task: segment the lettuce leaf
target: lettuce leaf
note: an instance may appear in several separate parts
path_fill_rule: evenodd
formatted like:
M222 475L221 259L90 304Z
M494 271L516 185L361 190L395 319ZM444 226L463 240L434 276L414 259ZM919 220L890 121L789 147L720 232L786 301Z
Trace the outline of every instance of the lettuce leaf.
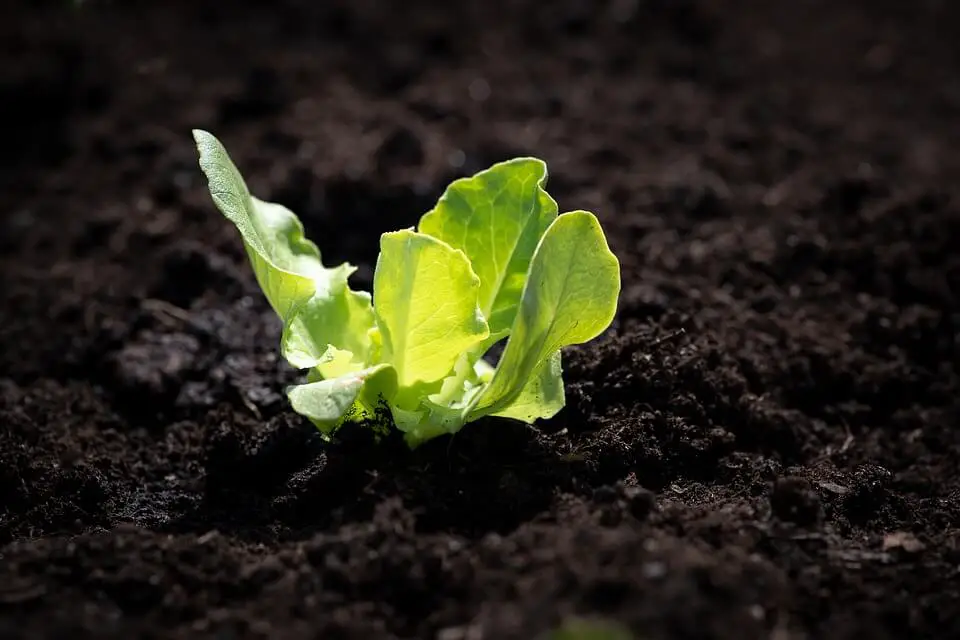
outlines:
M482 416L509 411L511 407L523 407L521 414L537 417L549 416L556 406L556 386L560 385L558 368L546 363L563 347L586 342L598 337L614 319L621 284L618 260L610 250L597 218L589 212L577 211L558 216L544 235L534 255L509 340L492 379L469 415L468 421ZM537 375L547 376L546 382Z
M303 226L295 214L280 204L265 202L251 195L244 180L221 143L213 135L197 129L193 133L198 148L201 167L208 179L210 192L217 207L239 230L257 280L268 301L284 323L281 353L296 368L310 368L333 359L335 354L349 353L355 370L362 368L371 348L369 332L375 325L369 293L351 291L346 281L356 268L346 263L326 269L317 246L305 238Z
M501 338L512 325L533 254L543 234L559 213L557 204L544 189L547 178L547 167L543 161L533 158L517 158L496 165L471 177L458 179L448 187L435 208L423 216L419 223L419 231L435 237L464 252L481 282L479 295L481 311L488 320L491 336Z
M480 282L464 254L436 238L409 230L382 234L381 249L374 277L374 306L377 323L383 338L383 358L395 366L401 387L436 382L450 373L461 354L489 336L489 329L478 305Z

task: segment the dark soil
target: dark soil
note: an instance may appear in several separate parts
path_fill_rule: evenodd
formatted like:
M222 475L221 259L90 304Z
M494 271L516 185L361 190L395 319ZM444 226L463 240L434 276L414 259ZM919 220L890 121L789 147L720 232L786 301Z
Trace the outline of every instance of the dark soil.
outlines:
M8 4L0 23L0 496L0 638L342 638L531 639L570 616L603 616L626 624L642 639L960 638L960 8L955 2L618 0L393 2L109 2ZM328 260L359 263L356 285L369 286L379 233L412 224L451 179L521 153L544 157L561 207L596 210L624 267L621 309L608 335L566 355L569 407L537 430L504 422L483 422L413 452L355 429L331 446L285 405L281 389L299 376L278 359L279 326L256 287L235 231L213 208L197 165L189 129L204 127L222 139L258 194L297 210Z

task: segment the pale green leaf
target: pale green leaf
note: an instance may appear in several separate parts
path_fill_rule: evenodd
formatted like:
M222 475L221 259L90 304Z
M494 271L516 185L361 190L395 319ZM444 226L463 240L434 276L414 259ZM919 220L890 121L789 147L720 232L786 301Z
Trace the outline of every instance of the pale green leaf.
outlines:
M310 419L322 433L329 434L345 421L373 417L373 413L380 402L389 403L396 391L396 372L390 365L382 364L338 377L316 381L290 387L287 391L288 399L296 412Z
M578 211L560 215L545 233L535 253L509 340L492 379L471 414L471 420L483 415L499 413L514 403L542 364L553 354L565 346L584 343L600 335L611 323L615 314L620 288L619 262L610 250L598 221L590 212Z
M412 450L427 441L443 435L456 433L465 425L465 418L463 412L441 407L429 407L415 412L402 410L395 408L393 414L395 425L404 435L404 440Z
M532 423L538 419L548 419L554 416L565 406L565 394L562 377L562 357L560 351L556 351L544 361L523 388L515 400L504 408L493 414L494 416L518 420L528 423Z
M337 353L349 352L355 370L363 368L368 361L371 345L369 330L375 324L370 295L365 292L353 291L346 287L345 278L343 284L326 295L316 294L294 311L289 321L285 324L281 341L281 349L284 356L293 366L300 368L311 368L332 360Z
M479 297L481 311L488 320L491 336L500 336L508 330L513 322L531 259L542 235L558 214L557 204L544 189L547 178L547 168L543 161L533 158L518 158L497 164L471 177L459 179L450 184L434 209L424 215L419 224L419 231L437 238L464 252L481 281Z
M324 354L322 359L311 370L319 379L334 378L358 371L364 367L364 363L351 352L346 350L341 350L331 346L327 350Z
M200 165L208 180L211 196L221 213L234 224L240 232L257 279L268 300L280 317L286 320L291 309L311 297L316 289L316 282L327 277L317 247L304 237L303 227L295 215L282 205L262 201L251 195L244 180L223 146L212 134L199 130L193 131L200 157Z
M430 383L438 381L449 374L461 353L475 346L489 335L487 324L478 307L479 279L473 272L464 254L435 238L409 230L383 234L374 280L374 308L382 342L381 360L394 364L400 386L409 388L418 383Z
M411 447L415 447L425 441L446 433L454 433L460 430L466 422L467 412L475 399L483 390L493 375L494 368L480 358L472 351L464 351L457 360L452 373L441 381L438 392L422 397L430 391L423 389L416 389L421 395L416 409L410 410L395 408L393 414L395 424L405 435L405 440Z
M360 367L364 365L370 348L369 332L374 322L369 294L351 291L346 280L356 269L347 263L331 269L323 266L318 248L305 237L302 224L293 213L281 205L260 200L251 195L242 177L221 143L212 134L195 129L194 136L200 156L200 165L208 179L210 192L217 207L239 230L256 278L268 301L284 322L282 351L292 366L309 368L329 359L328 348L351 352Z

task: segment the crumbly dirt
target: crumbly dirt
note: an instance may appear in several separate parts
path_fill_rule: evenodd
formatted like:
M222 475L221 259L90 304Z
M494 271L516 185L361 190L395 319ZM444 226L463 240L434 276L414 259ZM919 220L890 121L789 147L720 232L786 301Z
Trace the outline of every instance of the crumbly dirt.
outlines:
M341 638L532 639L573 615L621 621L643 639L960 638L960 75L960 9L950 1L709 1L685 0L386 2L375 1L20 2L0 19L0 309L0 636L7 638ZM566 352L567 409L537 428L486 420L410 453L394 438L379 443L355 428L331 446L285 405L281 389L298 378L276 355L280 327L256 287L235 230L214 210L196 163L190 128L208 128L224 141L256 193L298 211L327 260L358 263L356 286L369 287L380 232L411 225L452 179L514 155L533 154L548 160L551 192L564 208L596 211L622 264L624 285L618 317L605 337Z

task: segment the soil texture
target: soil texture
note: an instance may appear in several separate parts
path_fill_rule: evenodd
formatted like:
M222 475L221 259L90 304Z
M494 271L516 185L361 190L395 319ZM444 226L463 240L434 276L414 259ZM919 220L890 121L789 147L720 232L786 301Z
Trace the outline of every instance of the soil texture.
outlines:
M960 6L947 1L673 0L396 2L331 0L115 2L14 2L0 22L0 490L0 638L115 638L532 639L575 617L600 617L627 626L638 639L960 639ZM596 211L622 264L623 290L617 319L603 338L565 353L568 407L535 427L485 420L414 451L354 428L330 445L287 406L281 391L300 376L278 357L279 323L258 290L235 229L214 209L196 161L190 128L208 129L222 139L256 194L297 211L328 262L356 263L355 286L370 287L380 232L413 225L452 179L516 155L542 156L550 167L549 189L563 209Z

